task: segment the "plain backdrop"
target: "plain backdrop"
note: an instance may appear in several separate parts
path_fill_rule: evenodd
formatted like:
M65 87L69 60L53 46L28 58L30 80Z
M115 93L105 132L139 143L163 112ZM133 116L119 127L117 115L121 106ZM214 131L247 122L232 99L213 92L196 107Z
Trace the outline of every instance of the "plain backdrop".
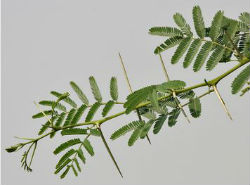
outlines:
M249 11L250 4L249 0L202 0L198 1L176 0L128 0L124 1L116 0L97 1L77 0L2 0L2 12L2 121L2 185L14 185L18 184L33 185L81 185L114 184L139 185L161 184L168 185L248 185L250 172L249 161L250 150L249 131L249 95L242 97L232 95L230 86L233 79L239 72L234 73L221 82L218 87L232 114L233 121L229 120L214 93L202 99L202 116L198 119L191 119L191 124L187 124L186 120L180 116L177 126L169 129L166 125L158 135L150 134L152 145L147 144L146 140L140 140L132 147L127 146L128 135L114 141L108 141L124 175L123 179L119 176L100 139L91 139L95 152L94 158L87 155L87 162L77 179L71 172L64 180L53 174L55 165L59 157L52 153L56 146L67 139L58 135L52 140L45 138L38 143L38 149L34 159L32 173L24 172L20 165L22 152L8 154L3 149L20 141L13 136L28 137L35 137L40 127L46 120L32 120L31 116L38 111L32 101L53 98L48 93L52 90L72 92L69 85L69 81L74 80L83 88L90 100L94 103L88 82L89 75L95 76L105 100L109 100L109 81L112 76L116 76L119 82L120 100L124 101L129 92L119 63L118 52L122 54L134 90L147 85L163 82L165 78L158 57L153 54L154 48L165 39L148 35L148 28L155 26L175 26L172 16L175 12L181 12L193 29L192 16L192 7L198 3L202 9L206 25L209 26L213 15L219 10L224 10L226 16L236 18L244 11ZM183 70L181 62L175 65L169 63L174 50L170 50L162 54L171 79L183 79L190 85L200 82L205 78L210 79L224 72L235 64L221 64L212 72L207 72L203 69L197 73L192 72L191 68ZM128 122L137 119L135 113L128 116L122 116L104 124L103 129L105 135L108 139L113 131ZM122 109L119 105L111 113L115 113ZM198 94L208 89L197 90Z

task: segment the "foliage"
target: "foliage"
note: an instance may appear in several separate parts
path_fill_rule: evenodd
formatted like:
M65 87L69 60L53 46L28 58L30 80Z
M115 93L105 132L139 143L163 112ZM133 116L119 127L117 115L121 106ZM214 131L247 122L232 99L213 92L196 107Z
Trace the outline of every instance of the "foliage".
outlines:
M73 91L77 96L79 100L74 100L68 92L52 91L49 93L53 96L53 100L41 100L37 106L40 111L32 116L33 119L46 119L39 129L37 138L19 138L27 141L6 148L6 151L10 153L18 151L26 146L28 148L23 154L21 162L22 167L27 171L32 171L31 165L37 146L38 141L49 136L52 140L57 132L60 132L62 137L68 139L54 149L54 154L58 156L61 155L55 167L55 174L60 174L60 178L65 178L69 172L71 170L76 177L82 170L82 164L86 164L86 151L91 157L95 154L91 139L94 136L102 141L110 156L121 176L122 174L101 129L104 123L119 116L136 112L138 119L130 122L120 127L111 135L110 139L115 140L124 136L130 133L128 140L128 146L132 146L140 140L146 139L150 142L150 133L157 134L165 127L173 127L178 123L178 119L182 116L189 121L185 108L187 106L192 117L196 118L200 117L203 109L201 103L201 98L215 91L227 114L230 115L220 94L217 88L217 84L223 79L238 69L250 62L250 36L249 32L250 24L250 14L246 12L241 13L238 20L235 20L225 16L223 11L218 11L213 18L210 26L206 27L200 6L195 6L192 11L193 22L195 30L193 32L191 27L180 13L174 14L173 18L177 27L153 27L149 29L149 34L162 37L167 37L163 43L156 47L153 53L160 55L161 63L165 64L160 54L170 48L177 47L171 59L171 64L176 64L183 58L183 67L188 68L192 63L194 72L200 71L205 64L207 71L211 71L220 64L225 66L232 61L238 61L235 66L212 80L204 80L204 82L191 86L187 86L185 81L177 80L169 80L156 84L149 85L136 90L128 95L125 102L118 101L118 83L115 77L111 78L109 84L109 92L110 98L105 102L95 78L93 76L89 77L90 88L95 100L92 104L81 88L75 82L71 81L70 85ZM250 90L250 64L236 76L232 83L232 95L241 91L241 96ZM115 114L111 114L112 107L123 105L124 110ZM209 88L207 92L198 96L194 90L204 87ZM101 113L101 118L97 119L98 113ZM166 74L167 72L164 65L162 65ZM129 85L128 77L126 73L126 79ZM168 78L168 74L164 75Z

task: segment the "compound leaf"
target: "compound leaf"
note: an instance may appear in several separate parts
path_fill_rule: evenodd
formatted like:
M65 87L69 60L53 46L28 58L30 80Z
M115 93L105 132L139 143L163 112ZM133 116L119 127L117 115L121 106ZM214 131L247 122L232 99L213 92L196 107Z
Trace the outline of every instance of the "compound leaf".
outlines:
M124 125L124 126L120 128L111 135L110 139L114 140L120 137L133 130L146 123L143 121L141 121L137 120L139 121L135 121L128 123L130 124Z
M232 88L232 94L234 94L238 93L247 82L250 77L250 65L248 66L244 69L240 73L233 81L232 86L231 84Z
M96 99L97 102L102 102L102 97L98 86L94 77L92 76L90 76L89 79L89 81L91 88L93 94L95 99Z
M117 79L114 77L112 77L110 83L110 95L113 100L116 101L118 100L118 90Z
M83 104L89 105L89 102L86 96L80 88L75 82L71 81L70 84L72 88L77 95L80 100L81 100Z
M77 139L72 139L65 142L60 145L55 149L53 153L56 154L57 154L68 148L77 144L80 144L81 142L79 138L75 138Z
M200 116L201 112L201 103L199 98L197 97L193 98L191 98L189 103L188 105L190 112L192 116L192 117L196 118Z

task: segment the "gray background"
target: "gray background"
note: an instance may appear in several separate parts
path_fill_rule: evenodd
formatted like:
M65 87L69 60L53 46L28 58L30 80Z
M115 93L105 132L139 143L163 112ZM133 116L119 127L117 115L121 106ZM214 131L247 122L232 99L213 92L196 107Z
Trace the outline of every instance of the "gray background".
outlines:
M119 82L120 98L124 101L128 91L120 66L117 53L121 52L124 58L132 85L136 89L148 85L164 81L164 76L162 72L158 57L153 54L153 48L165 39L147 35L149 27L161 25L175 26L171 16L176 12L181 12L191 25L191 11L196 2L184 0L125 1L113 0L102 1L64 0L3 0L3 28L2 96L2 185L24 184L28 185L83 184L140 184L203 185L207 184L234 185L249 185L249 148L249 94L242 98L230 94L230 84L236 73L225 79L218 87L226 101L234 119L233 123L228 119L214 94L203 99L203 112L200 119L192 119L190 126L181 115L177 126L170 129L166 127L157 135L150 135L153 144L149 145L145 140L138 141L133 148L127 146L128 136L109 143L125 176L121 179L111 161L101 141L97 139L92 140L96 153L95 157L87 157L87 163L82 174L76 179L71 172L65 180L61 180L53 174L54 168L58 158L52 154L53 149L60 143L65 140L57 135L53 140L45 139L40 142L33 164L34 173L27 173L22 170L19 163L22 152L7 154L3 149L19 141L12 136L21 136L34 137L43 120L32 120L31 115L38 112L32 101L51 98L49 90L70 91L68 82L73 79L82 87L87 95L92 98L88 83L88 77L94 74L106 101L109 97L109 80L111 76L116 76ZM226 15L235 18L243 11L249 11L249 0L211 0L199 1L206 22L208 26L214 14L219 9L224 10ZM163 54L171 79L184 79L190 85L200 82L205 78L209 79L225 71L236 63L227 66L222 64L212 72L208 73L203 70L194 74L191 68L184 70L181 63L174 66L169 63L173 50ZM119 126L137 118L136 115L118 117L104 125L103 129L107 138ZM113 112L118 112L122 108L115 108ZM206 88L200 91L205 92Z

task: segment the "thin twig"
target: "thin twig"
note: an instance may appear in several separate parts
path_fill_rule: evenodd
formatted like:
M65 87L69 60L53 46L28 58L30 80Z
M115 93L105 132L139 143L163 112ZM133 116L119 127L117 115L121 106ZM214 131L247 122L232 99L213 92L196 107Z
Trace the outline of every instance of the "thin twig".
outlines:
M121 171L112 153L109 146L108 145L102 131L100 126L97 127L97 128L99 131L103 142L110 156L118 171L122 178L123 178L122 172Z
M130 91L131 94L133 91L130 83L126 69L121 55L122 54L118 53L120 59L120 63L121 63L124 74L128 87ZM139 120L142 121L142 118L140 114L138 109L136 109L137 115ZM151 144L151 141L147 133L146 137L149 143Z
M212 86L216 94L224 109L227 114L232 121L232 117L227 107L226 106L226 105L219 92L216 86L214 86L216 85Z

